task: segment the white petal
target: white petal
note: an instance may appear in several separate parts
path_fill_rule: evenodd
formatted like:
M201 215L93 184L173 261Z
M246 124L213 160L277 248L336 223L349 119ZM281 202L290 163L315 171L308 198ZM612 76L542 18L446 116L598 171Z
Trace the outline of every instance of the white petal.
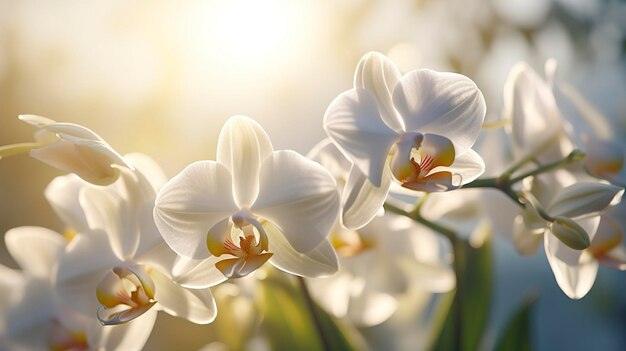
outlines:
M235 213L237 209L232 195L231 176L227 169L219 163L212 161L199 161L188 166L179 174L170 180L161 190L157 196L154 212L154 218L157 226L163 237L170 247L181 256L199 259L208 257L209 253L206 243L207 232L217 223Z
M26 334L35 330L45 325L51 321L56 311L53 290L48 279L29 279L23 287L19 301L14 302L7 312L7 314L2 316L6 323L6 333L10 335L16 336L20 334Z
M422 133L430 133L443 136L451 140L455 147L456 155L462 154L473 145L478 135L486 113L486 106L482 94L476 85L471 79L459 74L422 69L405 74L394 90L393 95L394 104L404 121L407 131L416 131Z
M550 88L544 80L531 68L525 63L519 63L511 69L504 87L504 117L512 121L512 135L515 146L525 154L543 152L547 144L553 141L562 126L560 114Z
M127 166L126 161L107 144L102 141L78 138L68 135L60 134L61 139L38 149L34 149L30 153L31 156L51 166L67 172L73 172L88 182L99 185L108 185L115 181L119 175L119 171L115 168L111 167L112 164Z
M385 124L380 115L374 98L364 90L352 89L341 94L329 105L324 117L324 127L328 135L333 141L352 162L357 165L362 172L367 175L372 183L376 186L380 186L387 156L398 135L395 131Z
M252 212L262 216L280 227L281 231L294 249L299 252L306 252L314 249L326 238L332 228L339 213L339 207L340 201L336 183L331 174L320 165L292 151L277 151L265 160L260 171L260 191L259 196L252 208Z
M273 265L282 270L292 274L311 278L328 276L338 271L338 261L337 256L332 246L328 240L324 240L319 246L306 253L300 253L292 247L282 234L277 226L270 222L265 222L263 226L267 232L269 240L269 252L274 254L269 261Z
M171 315L184 318L194 323L201 324L208 324L214 320L217 312L215 302L211 293L210 289L188 289L176 284L169 278L157 270L153 270L150 274L156 285L155 299L158 301L158 305L166 312Z
M545 224L544 225L539 233L535 231L528 229L526 224L522 215L519 215L515 217L513 225L513 238L515 246L518 252L523 255L532 255L536 253L538 248L541 243L543 239L543 235Z
M307 154L307 158L319 163L331 173L338 182L340 187L345 183L352 166L351 162L346 158L332 141L328 138L326 138L313 147L313 149Z
M625 189L608 184L593 182L579 182L562 189L557 193L548 207L548 213L553 216L564 216L572 218L582 216L589 216L596 215L607 209L611 205L619 201Z
M259 182L258 173L263 160L271 154L273 150L271 142L262 127L256 122L248 117L240 116L232 116L222 128L218 141L217 152L217 162L225 166L230 172L232 176L234 198L239 207L248 207L252 205L259 191Z
M484 173L485 169L485 164L482 158L478 153L471 149L468 149L464 154L457 155L453 163L450 167L446 167L445 169L455 175L459 175L461 178L461 185L466 184L476 179ZM435 169L431 172L436 172L439 170Z
M369 223L376 215L383 205L387 197L391 182L391 175L389 167L385 167L381 185L380 187L374 186L362 172L358 168L353 166L347 180L342 196L342 224L349 229L358 229Z
M382 118L389 127L399 132L404 131L404 123L393 106L392 95L393 90L402 77L400 71L388 57L376 52L371 52L364 55L361 59L356 69L354 81L354 88L367 90L375 100Z
M68 228L80 232L84 232L88 231L88 226L84 211L80 205L79 198L79 193L81 189L89 184L74 174L68 174L68 175L57 177L46 187L44 194L57 216L61 219Z
M57 261L59 254L65 247L66 241L61 235L51 230L40 227L19 227L9 230L5 235L5 241L7 249L13 258L23 270L37 277L49 277Z
M60 296L64 303L87 315L94 316L99 304L96 298L96 288L106 273L121 263L111 248L107 235L103 232L99 231L85 235L77 235L68 246L65 254L60 257L56 280L57 288Z
M124 159L138 171L142 174L152 187L155 193L167 182L167 178L160 166L151 158L145 154L137 153L133 153L124 155Z
M563 244L550 233L546 232L544 236L544 242L546 255L555 277L559 286L567 296L573 299L579 299L585 296L592 287L596 277L598 268L598 263L588 252L584 251L573 252L573 250ZM556 255L564 256L564 251L571 251L569 257L579 256L576 260L568 262L561 259Z
M93 349L103 348L105 350L121 350L138 351L142 350L152 331L157 317L157 310L153 308L131 322L126 324L110 326L104 326L95 321L89 325L87 330L88 340L98 339L96 345L90 344ZM92 335L97 333L101 334L97 336Z
M121 198L118 194L107 189L90 187L82 189L80 196L80 202L85 211L87 221L91 230L101 230L107 233L111 247L119 259L123 261L133 257L139 245L139 232L135 218L131 218L133 214L128 207L128 203Z
M174 282L186 288L199 289L211 287L223 282L227 279L214 265L223 258L212 256L203 260L194 260L183 257L178 258L173 271L173 278Z

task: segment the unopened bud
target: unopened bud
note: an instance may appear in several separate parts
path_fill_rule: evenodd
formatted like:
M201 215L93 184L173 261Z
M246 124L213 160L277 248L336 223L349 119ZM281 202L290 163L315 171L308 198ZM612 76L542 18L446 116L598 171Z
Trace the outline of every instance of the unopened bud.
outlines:
M551 232L562 242L569 247L576 250L582 250L588 248L590 245L590 240L586 231L578 224L573 220L566 217L559 216L549 225Z

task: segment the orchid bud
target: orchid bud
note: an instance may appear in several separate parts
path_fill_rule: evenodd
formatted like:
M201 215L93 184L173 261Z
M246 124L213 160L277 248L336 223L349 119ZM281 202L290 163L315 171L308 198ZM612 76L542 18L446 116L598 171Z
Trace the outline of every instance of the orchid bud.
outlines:
M567 187L559 191L553 199L548 208L548 213L554 216L564 216L572 218L582 216L596 215L607 209L609 206L618 204L624 191L623 188L608 184L596 182L580 182Z
M560 216L555 218L555 221L550 224L549 227L553 234L563 243L573 249L578 250L582 250L588 248L590 245L590 240L589 236L584 229L573 220L565 217Z

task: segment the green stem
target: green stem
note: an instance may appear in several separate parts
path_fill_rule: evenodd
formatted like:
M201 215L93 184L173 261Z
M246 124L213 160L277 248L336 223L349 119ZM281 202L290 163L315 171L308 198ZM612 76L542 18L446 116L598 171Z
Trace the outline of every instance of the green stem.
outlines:
M324 330L321 318L318 311L316 306L310 294L304 278L298 275L297 278L307 306L309 310L316 328L324 350L332 350L332 344L329 339Z
M464 269L465 249L464 240L460 239L454 230L450 229L435 222L429 220L421 216L420 210L424 203L426 197L423 197L414 209L409 212L388 203L384 203L384 210L407 217L443 235L450 241L453 251L454 256L453 267L455 272L456 282L456 291L453 304L455 319L454 331L455 337L454 342L455 350L462 351L462 304Z
M478 179L462 186L462 188L493 188L501 191L519 205L523 207L525 205L520 200L519 194L513 190L511 186L523 180L528 177L546 173L559 168L564 167L572 163L583 159L586 155L579 150L575 150L563 159L543 166L539 166L532 170L512 178L512 174L524 165L530 162L534 161L534 157L528 156L517 162L501 175L497 177Z
M514 184L528 177L537 175L551 171L557 169L564 167L572 163L582 160L586 156L585 153L579 150L573 150L568 156L561 160L545 165L538 167L531 171L522 174L522 175L515 177L510 180L510 184Z
M11 156L28 152L33 149L39 148L45 144L33 142L29 142L27 143L21 143L13 144L2 146L0 146L0 159Z

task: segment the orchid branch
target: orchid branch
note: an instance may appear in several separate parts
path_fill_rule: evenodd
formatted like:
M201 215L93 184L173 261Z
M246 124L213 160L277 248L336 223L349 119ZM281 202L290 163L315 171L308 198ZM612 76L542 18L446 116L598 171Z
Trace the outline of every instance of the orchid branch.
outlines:
M530 162L534 161L534 156L528 156L523 158L514 164L500 176L491 178L478 179L464 185L462 188L494 188L501 191L516 203L521 206L525 206L518 193L512 189L513 185L529 177L545 173L561 168L565 167L575 162L582 160L587 155L579 150L574 150L561 160L541 166L513 178L513 174L523 166Z

